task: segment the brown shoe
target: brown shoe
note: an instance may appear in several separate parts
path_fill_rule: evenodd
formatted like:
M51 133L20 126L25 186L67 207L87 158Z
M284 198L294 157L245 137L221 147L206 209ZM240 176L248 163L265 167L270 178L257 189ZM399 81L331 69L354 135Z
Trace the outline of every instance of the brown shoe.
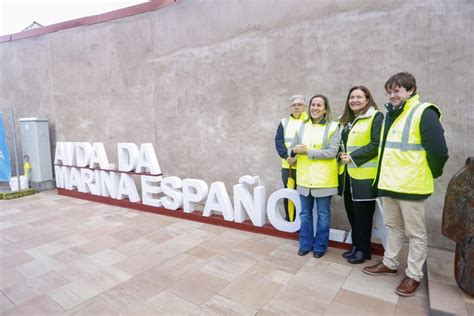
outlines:
M420 282L417 281L409 277L405 277L397 288L396 293L397 294L405 297L414 296L416 291L419 289Z
M362 271L367 274L375 276L382 275L391 275L393 276L397 274L398 270L393 270L387 267L382 263L384 262L378 262L377 264L370 266L364 267Z

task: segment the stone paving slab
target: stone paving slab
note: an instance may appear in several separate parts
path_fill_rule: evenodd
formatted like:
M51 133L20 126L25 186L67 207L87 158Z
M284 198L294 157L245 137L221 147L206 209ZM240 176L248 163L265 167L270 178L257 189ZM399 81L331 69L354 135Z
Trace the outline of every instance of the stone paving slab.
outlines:
M306 315L376 314L381 315L427 315L429 310L428 303L427 283L423 282L421 290L413 298L401 298L393 293L403 274L393 277L371 277L360 272L364 265L350 265L341 256L342 250L331 248L323 258L316 259L309 255L302 257L297 256L298 245L297 241L230 229L117 207L57 195L55 191L48 191L16 200L0 201L0 315L66 315L119 314L142 315L165 314L216 315L273 315L277 314ZM381 258L375 257L368 264L374 263ZM440 264L440 268L448 268L446 264Z
M427 260L427 268L429 283L429 295L431 315L444 315L448 314L459 315L474 315L474 297L471 297L459 288L454 277L454 252L438 249L430 249L429 256Z

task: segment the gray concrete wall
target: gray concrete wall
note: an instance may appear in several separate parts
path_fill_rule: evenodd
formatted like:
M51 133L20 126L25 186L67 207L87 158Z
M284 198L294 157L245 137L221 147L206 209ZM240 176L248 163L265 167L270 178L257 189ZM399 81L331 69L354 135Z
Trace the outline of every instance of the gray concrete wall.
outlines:
M76 141L105 142L110 158L116 160L115 147L117 142L153 143L164 174L203 179L207 182L224 181L229 191L243 174L260 175L269 193L280 187L279 162L273 143L275 131L280 118L288 114L288 98L293 94L327 94L334 113L341 114L348 88L361 84L368 86L380 106L386 102L382 85L390 75L400 71L410 71L415 75L422 98L437 103L444 112L443 124L451 155L442 177L436 181L436 191L427 204L427 219L430 245L452 248L453 244L441 235L441 221L444 196L449 179L463 165L467 155L474 155L473 134L473 38L474 4L471 0L353 1L326 1L255 0L201 1L182 0L177 4L157 11L95 25L81 27L8 43L0 43L0 109L14 106L17 117L40 117L50 119L53 141ZM333 227L349 228L340 198L334 198Z

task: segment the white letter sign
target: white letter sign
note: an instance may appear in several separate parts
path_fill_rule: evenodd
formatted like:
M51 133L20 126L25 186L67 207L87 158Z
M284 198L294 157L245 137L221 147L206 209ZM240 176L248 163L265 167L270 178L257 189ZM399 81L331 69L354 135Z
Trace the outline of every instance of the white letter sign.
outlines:
M191 213L195 210L194 207L194 203L202 200L207 197L208 191L208 187L206 183L202 180L194 179L183 179L183 209L185 213Z
M232 204L231 203L224 184L223 182L215 182L211 184L211 185L203 213L203 216L209 217L212 213L212 211L216 211L223 214L224 219L228 221L232 221L234 220Z
M290 189L281 189L274 192L269 198L267 202L267 213L270 223L277 229L281 231L290 232L295 232L299 230L301 225L299 214L301 210L301 203L297 191ZM294 222L289 222L284 219L278 210L277 206L277 202L285 198L290 200L294 203L296 216Z

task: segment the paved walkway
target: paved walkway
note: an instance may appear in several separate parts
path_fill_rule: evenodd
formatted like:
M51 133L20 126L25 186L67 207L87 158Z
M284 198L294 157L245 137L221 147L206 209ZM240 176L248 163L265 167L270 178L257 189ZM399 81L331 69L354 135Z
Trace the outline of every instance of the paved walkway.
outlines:
M426 280L414 298L399 298L394 292L403 275L374 277L363 274L360 265L350 265L341 256L342 250L331 248L323 258L316 259L309 255L302 257L296 255L298 245L296 241L267 236L116 207L57 195L54 190L10 201L0 201L0 315L53 315L57 314L86 315L102 314L117 315L189 314L248 315L282 314L333 315L425 315L429 312ZM370 263L381 258L376 256Z

